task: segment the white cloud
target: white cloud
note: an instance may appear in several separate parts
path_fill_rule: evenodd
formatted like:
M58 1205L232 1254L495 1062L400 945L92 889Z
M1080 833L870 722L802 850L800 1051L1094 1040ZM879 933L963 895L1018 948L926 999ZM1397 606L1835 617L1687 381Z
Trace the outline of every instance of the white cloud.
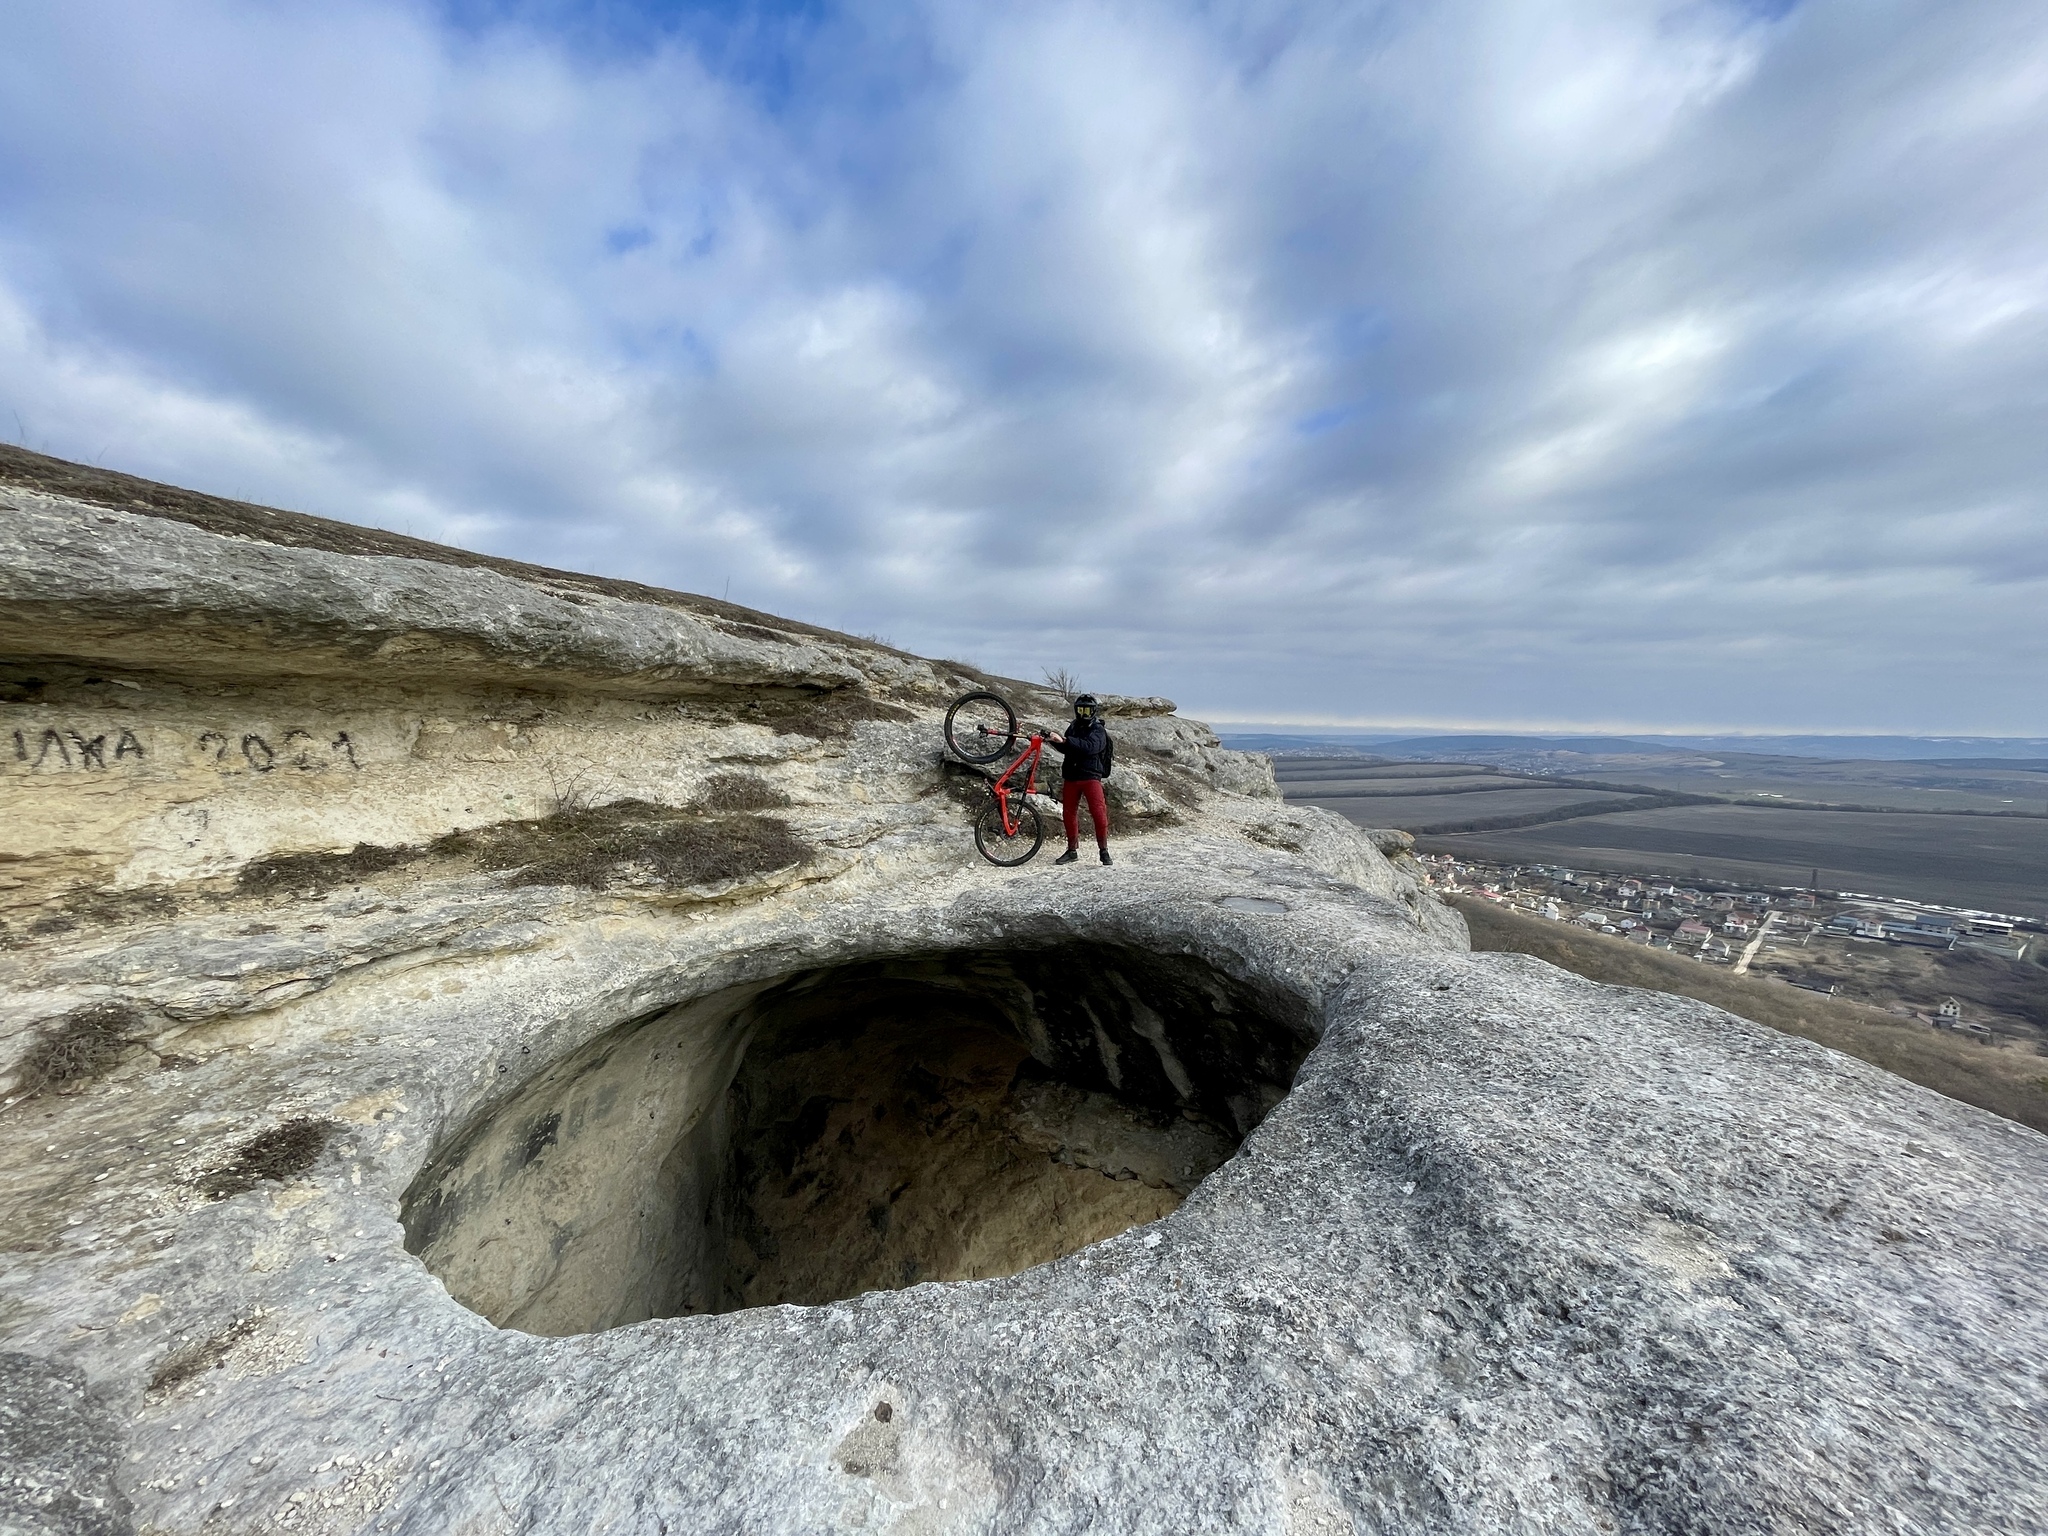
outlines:
M863 7L748 34L753 53L651 30L609 49L528 21L458 30L406 0L280 8L245 0L26 2L0 26L0 432L18 409L31 445L185 483L554 562L691 587L1023 671L1049 662L1227 714L1750 722L1796 728L2043 730L2030 686L2048 577L2037 402L2048 379L2048 201L2033 165L2048 121L2048 26L2024 0L1867 10L1812 0L1777 20L1716 0L1315 8L1284 3Z

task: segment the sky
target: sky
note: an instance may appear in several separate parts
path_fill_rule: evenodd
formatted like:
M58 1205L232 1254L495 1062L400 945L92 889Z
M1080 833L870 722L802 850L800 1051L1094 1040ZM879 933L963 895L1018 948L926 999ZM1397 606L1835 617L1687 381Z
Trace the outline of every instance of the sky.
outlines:
M2033 0L1492 0L661 4L605 0L13 0L0 11L0 436L63 457L509 556L696 591L1021 677L1063 667L1095 690L1172 696L1186 712L1229 721L1520 729L2048 734L2048 10Z

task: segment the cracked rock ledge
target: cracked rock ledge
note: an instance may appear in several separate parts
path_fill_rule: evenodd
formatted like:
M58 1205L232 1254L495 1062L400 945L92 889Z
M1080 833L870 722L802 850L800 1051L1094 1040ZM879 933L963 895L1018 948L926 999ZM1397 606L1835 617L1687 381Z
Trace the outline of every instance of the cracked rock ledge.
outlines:
M991 868L972 849L976 777L944 765L939 720L980 673L704 599L544 571L8 453L0 510L0 1532L252 1532L2036 1532L2048 1528L2048 1142L2034 1132L1692 1001L1595 985L1523 957L1468 953L1461 921L1424 891L1402 839L1280 802L1269 769L1155 699L1115 699L1117 866ZM1039 719L1061 701L1003 683Z

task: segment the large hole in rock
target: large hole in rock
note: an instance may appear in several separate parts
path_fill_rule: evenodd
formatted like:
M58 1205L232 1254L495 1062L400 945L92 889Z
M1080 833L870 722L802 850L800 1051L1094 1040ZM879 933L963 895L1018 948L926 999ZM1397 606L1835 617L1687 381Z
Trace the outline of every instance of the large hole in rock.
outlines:
M459 1301L501 1325L543 1335L587 1332L653 1317L826 1300L914 1283L1008 1275L1171 1212L1284 1095L1313 1038L1303 1005L1290 995L1259 993L1196 959L1073 943L1053 949L963 951L822 969L706 997L620 1026L540 1074L461 1131L429 1161L402 1202L407 1242Z

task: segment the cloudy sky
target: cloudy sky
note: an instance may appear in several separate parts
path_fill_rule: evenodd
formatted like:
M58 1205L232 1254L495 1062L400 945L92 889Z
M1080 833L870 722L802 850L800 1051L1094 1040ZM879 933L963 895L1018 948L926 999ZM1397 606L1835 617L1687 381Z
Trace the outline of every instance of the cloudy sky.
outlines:
M1270 0L704 5L593 0L11 0L0 12L0 435L64 457L509 555L695 590L1022 675L1064 665L1100 689L1164 693L1213 718L1404 725L2048 733L2048 14L2038 0Z

